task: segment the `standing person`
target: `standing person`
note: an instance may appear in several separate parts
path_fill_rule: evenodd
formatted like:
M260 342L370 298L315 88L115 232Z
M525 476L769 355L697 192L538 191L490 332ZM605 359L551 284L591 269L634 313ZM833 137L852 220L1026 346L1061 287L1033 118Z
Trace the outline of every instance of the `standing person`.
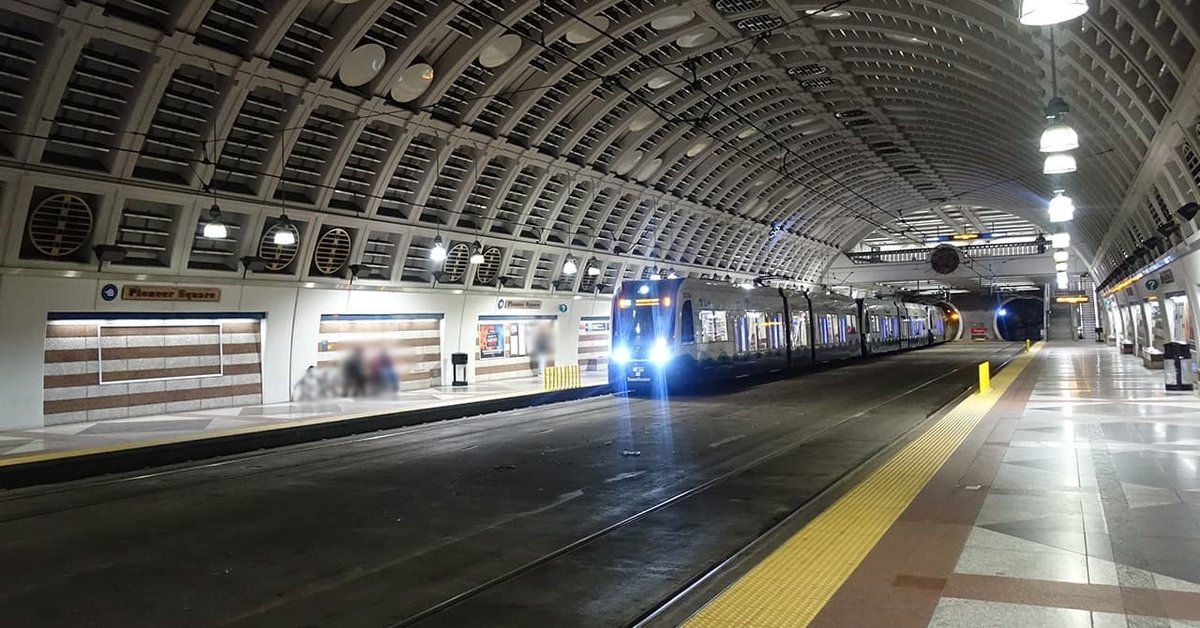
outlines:
M349 397L359 397L365 395L367 376L364 352L361 347L355 347L343 365L343 395Z
M550 331L550 325L547 323L543 323L538 326L534 336L534 352L537 363L537 375L540 376L543 372L546 366L548 355L551 349L552 339Z
M378 391L382 393L387 392L395 393L399 391L399 378L393 362L386 349L381 349L374 359L371 364L371 369Z

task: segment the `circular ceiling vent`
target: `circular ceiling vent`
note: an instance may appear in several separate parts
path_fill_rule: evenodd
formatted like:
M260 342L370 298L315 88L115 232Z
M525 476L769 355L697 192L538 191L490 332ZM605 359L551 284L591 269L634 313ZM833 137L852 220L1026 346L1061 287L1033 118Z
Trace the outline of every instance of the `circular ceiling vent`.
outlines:
M444 283L455 283L461 281L469 266L469 260L471 255L470 248L466 243L460 242L453 245L447 250L446 257L443 263L443 276L441 280Z
M715 0L714 5L717 10L723 13L741 13L757 9L764 4L764 0Z
M336 227L325 231L318 240L314 254L314 264L319 273L326 275L332 275L340 271L345 265L349 257L352 243L350 234L344 228Z
M294 260L297 254L299 245L299 233L297 227L292 223L275 222L264 231L258 247L258 257L264 261L266 270L277 272L286 269ZM293 244L275 244L275 234L282 230L292 231L293 237Z
M490 285L496 280L500 267L502 253L500 249L496 247L488 247L483 254L483 262L477 267L475 281L476 285Z
M777 16L769 15L758 15L739 20L735 25L739 30L746 32L755 33L765 32L779 27L783 24L783 20Z
M813 63L815 64L807 64L793 67L788 70L788 74L795 76L802 76L806 77L822 75L828 72L828 67L823 65Z
M954 272L960 266L960 258L959 251L954 246L943 244L934 248L929 257L931 267L934 271L940 274L948 274Z
M76 252L89 240L93 226L93 212L83 198L72 194L56 194L41 201L30 213L27 232L30 243L39 253L52 258L61 258Z

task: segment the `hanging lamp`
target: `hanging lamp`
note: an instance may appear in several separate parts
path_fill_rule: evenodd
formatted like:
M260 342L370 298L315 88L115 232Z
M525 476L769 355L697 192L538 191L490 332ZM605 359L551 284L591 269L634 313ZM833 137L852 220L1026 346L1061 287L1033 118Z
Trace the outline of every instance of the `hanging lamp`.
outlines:
M1077 149L1080 145L1078 133L1065 121L1070 109L1069 105L1058 95L1057 67L1056 63L1057 55L1057 47L1053 27L1050 32L1052 95L1044 111L1048 124L1040 138L1040 152L1047 153L1061 153Z
M1066 196L1062 190L1055 191L1055 197L1051 199L1048 205L1049 221L1056 223L1069 221L1073 219L1075 208L1073 201L1070 196Z
M1077 167L1076 161L1074 157L1068 153L1054 153L1047 156L1044 162L1043 172L1048 175L1072 173L1076 171Z
M601 275L601 269L598 262L595 258L592 258L588 265L586 272L587 275L593 277Z
M577 263L572 255L568 254L564 263L562 271L564 275L575 275L578 271Z
M469 263L472 265L478 265L484 263L484 254L482 245L478 240L473 243L473 251L469 259Z
M1053 258L1056 263L1060 263L1067 262L1069 258L1069 253L1065 250L1054 251Z
M436 262L444 261L446 257L447 253L445 246L440 234L436 235L429 253L429 259Z
M1086 0L1022 0L1019 11L1019 20L1021 24L1029 26L1046 26L1060 23L1080 17L1087 12L1089 8Z
M202 233L204 237L208 239L223 240L227 238L228 232L226 225L221 220L221 211L218 205L214 202L209 211L209 221L204 225Z

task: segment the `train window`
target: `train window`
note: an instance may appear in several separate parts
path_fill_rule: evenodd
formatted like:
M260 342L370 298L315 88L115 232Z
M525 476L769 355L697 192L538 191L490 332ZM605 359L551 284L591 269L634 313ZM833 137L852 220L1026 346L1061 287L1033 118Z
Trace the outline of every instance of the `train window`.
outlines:
M747 312L739 319L739 335L738 350L752 352L768 350L768 330L766 317L760 312Z
M805 312L792 315L792 338L793 346L808 346L810 338L809 333L809 326L808 313Z
M684 300L681 306L681 343L687 345L695 343L695 332L694 325L692 300Z
M699 315L701 326L701 343L729 342L727 316L726 311L700 310Z
M770 349L777 351L783 349L785 345L784 333L785 329L784 317L782 313L775 313L770 316L769 331Z

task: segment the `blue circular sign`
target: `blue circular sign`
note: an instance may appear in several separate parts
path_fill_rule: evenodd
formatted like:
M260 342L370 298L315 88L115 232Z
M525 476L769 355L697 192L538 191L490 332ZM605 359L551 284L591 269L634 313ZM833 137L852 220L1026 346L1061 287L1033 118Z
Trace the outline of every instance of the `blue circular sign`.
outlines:
M559 312L564 313L568 312L568 308L567 304L563 303L558 305Z
M109 302L113 301L118 297L119 293L118 287L114 284L105 284L101 290L101 296L104 300Z
M505 299L498 299L497 304L497 309L501 309L500 310L504 309L506 304Z

